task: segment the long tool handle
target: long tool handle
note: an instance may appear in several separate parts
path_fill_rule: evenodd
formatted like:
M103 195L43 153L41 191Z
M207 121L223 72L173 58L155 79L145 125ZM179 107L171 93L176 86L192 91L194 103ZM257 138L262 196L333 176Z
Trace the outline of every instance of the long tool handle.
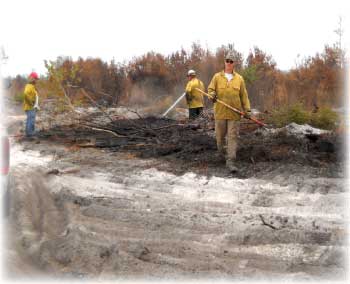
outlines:
M175 106L186 94L187 93L183 93L174 103L175 104L171 105L167 111L163 113L162 117L164 117L168 114L170 110L172 110Z
M215 101L225 106L235 112L243 116L245 115L245 113L233 107L222 101L218 99ZM249 119L261 126L262 126L266 127L267 125L260 121L252 117L249 118ZM203 94L212 99L214 98L210 95L206 93L198 88L195 89L199 91Z

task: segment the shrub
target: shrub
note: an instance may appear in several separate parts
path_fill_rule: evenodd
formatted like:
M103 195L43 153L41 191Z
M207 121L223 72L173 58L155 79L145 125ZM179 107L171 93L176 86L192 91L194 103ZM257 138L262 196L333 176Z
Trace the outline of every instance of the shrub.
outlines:
M242 76L243 77L245 82L247 85L252 84L258 79L257 72L257 66L255 65L251 65L253 66L249 66L243 69L239 72Z
M323 107L318 110L318 112L314 113L311 114L310 122L310 126L311 125L315 127L329 130L333 130L336 128L339 121L339 117L337 113L327 107Z
M311 113L305 110L302 104L298 103L289 107L285 107L274 111L271 116L267 120L267 122L273 124L277 127L282 127L291 123L294 122L298 124L308 124L314 127L329 130L334 130L338 125L340 121L340 118L338 114L329 108L327 107L320 108L316 113Z
M304 109L302 104L298 103L289 107L285 107L278 110L273 111L272 115L271 116L267 121L268 123L272 123L278 127L282 127L290 123L294 122L298 124L302 124L309 123L310 118L310 114Z
M304 124L309 122L310 118L310 114L304 109L302 104L298 103L298 104L293 105L289 108L288 113L288 119L289 123L294 122L298 124Z

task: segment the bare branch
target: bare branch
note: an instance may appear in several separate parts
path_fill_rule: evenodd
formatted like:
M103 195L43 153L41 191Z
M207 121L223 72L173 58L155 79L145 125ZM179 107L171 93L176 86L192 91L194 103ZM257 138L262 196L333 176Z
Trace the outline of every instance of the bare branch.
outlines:
M99 109L109 118L111 122L114 122L113 118L99 105L96 101L92 99L90 95L88 95L88 93L84 90L86 89L82 88L81 89L83 92L84 96L85 96L91 101L92 101L95 106Z
M276 227L271 224L270 224L266 222L261 214L259 214L259 216L263 224L264 225L269 227L275 230L276 230L280 229Z
M129 136L121 135L119 134L114 131L109 130L101 128L89 126L87 125L81 124L79 124L83 127L98 131L106 132L112 134L113 136L122 138L123 137L127 137Z
M106 96L113 98L114 98L113 96L107 93L100 91L94 91L88 88L84 87L84 89L89 91L90 92L96 93ZM78 88L79 89L83 87L80 86L68 84L68 87L74 88Z
M67 100L70 107L75 113L76 111L73 104L72 103L68 95L67 94L65 89L62 85L61 83L60 86L62 90L64 95Z
M179 126L179 127L184 126L186 126L186 124L172 124L168 125L156 128L151 128L149 129L156 131L154 130L159 130L167 128Z

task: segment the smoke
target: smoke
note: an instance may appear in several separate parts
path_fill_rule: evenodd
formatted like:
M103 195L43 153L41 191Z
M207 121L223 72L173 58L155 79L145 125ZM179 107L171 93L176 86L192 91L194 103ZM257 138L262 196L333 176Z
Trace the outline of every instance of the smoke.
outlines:
M165 112L184 91L184 86L178 85L171 91L166 90L166 88L160 86L155 82L151 79L147 79L141 83L134 84L131 90L129 95L123 102L126 106L134 109L141 110L141 113L145 115L153 115L157 116ZM176 107L187 108L185 100L181 100Z

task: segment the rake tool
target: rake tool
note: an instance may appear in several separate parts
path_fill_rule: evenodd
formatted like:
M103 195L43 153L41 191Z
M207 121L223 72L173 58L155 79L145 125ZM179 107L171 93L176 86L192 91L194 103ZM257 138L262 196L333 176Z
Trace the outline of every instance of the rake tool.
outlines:
M246 117L246 113L243 112L233 107L222 101L218 99L215 101L225 106L235 112L254 122L260 126L265 127L269 127L266 124L260 121L253 117ZM199 91L204 95L205 95L211 99L213 99L213 96L212 96L207 93L203 91L198 88L195 89Z

